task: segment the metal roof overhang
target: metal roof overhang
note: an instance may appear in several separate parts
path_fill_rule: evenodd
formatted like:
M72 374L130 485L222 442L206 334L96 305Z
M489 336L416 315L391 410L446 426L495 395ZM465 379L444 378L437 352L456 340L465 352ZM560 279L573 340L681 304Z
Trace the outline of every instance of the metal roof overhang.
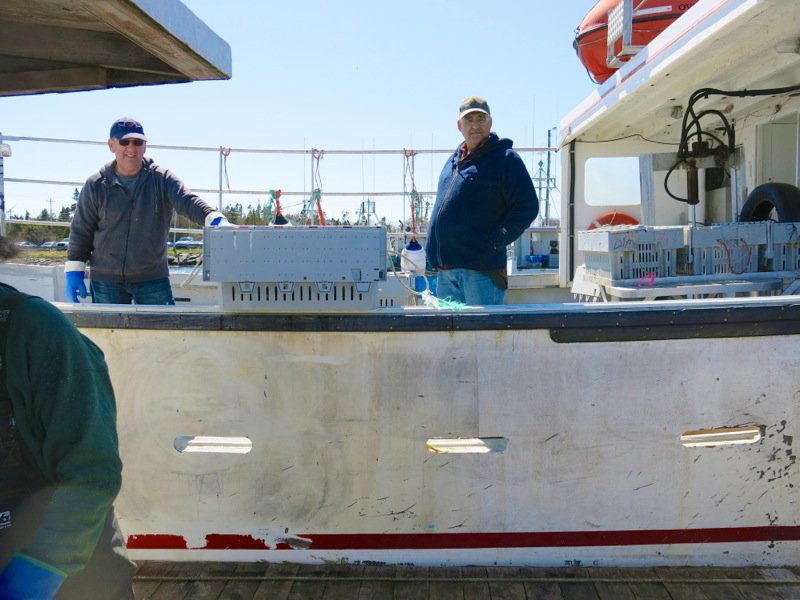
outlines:
M77 91L231 78L231 47L178 0L3 0L0 4L0 96Z
M651 139L675 141L679 140L683 112L692 93L702 87L730 91L780 88L800 84L800 3L796 0L699 0L695 5L666 29L562 120L561 129L564 144L574 140L591 142L635 135ZM758 110L768 110L776 104L776 95L742 98L716 95L702 102L702 109L716 109L726 114L729 120L738 120Z

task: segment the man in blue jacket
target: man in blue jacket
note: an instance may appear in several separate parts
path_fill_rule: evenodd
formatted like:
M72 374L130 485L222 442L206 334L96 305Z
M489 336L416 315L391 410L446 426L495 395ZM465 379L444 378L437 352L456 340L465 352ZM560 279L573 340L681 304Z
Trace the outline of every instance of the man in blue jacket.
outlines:
M538 215L538 201L531 178L521 158L512 148L513 142L491 132L492 120L488 103L484 98L473 96L464 100L459 107L458 126L465 140L448 160L440 175L436 200L429 222L426 253L432 268L438 269L437 296L470 305L488 305L503 304L508 284L506 269L506 246L518 238Z

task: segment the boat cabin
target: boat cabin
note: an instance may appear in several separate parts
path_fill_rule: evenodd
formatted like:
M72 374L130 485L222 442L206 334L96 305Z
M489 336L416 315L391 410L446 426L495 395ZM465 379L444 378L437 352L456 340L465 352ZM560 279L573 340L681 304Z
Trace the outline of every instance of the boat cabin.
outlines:
M730 294L773 294L786 290L798 268L800 125L800 23L796 3L778 0L700 0L609 77L596 91L566 117L561 125L563 178L562 184L561 283L585 298L621 299L671 297L677 286L698 286L675 296L691 297L728 282Z

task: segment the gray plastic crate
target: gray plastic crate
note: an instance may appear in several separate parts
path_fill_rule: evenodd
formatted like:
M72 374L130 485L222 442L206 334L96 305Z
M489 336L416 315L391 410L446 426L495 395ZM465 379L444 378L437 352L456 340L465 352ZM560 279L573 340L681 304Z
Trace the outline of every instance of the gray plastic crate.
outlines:
M773 271L800 271L800 223L794 222L775 223L769 222L770 239L768 242L762 262L766 267Z
M585 260L585 278L590 281L606 284L620 280L637 279L644 277L671 277L677 274L677 249L683 246L684 232L681 226L639 226L612 226L577 232L578 240L578 249L584 252Z
M686 227L685 247L679 255L679 268L683 273L695 275L744 274L758 271L759 255L767 241L767 222L742 222L700 226Z
M238 228L208 228L204 231L203 280L219 282L221 307L231 310L311 311L369 309L381 306L380 287L385 287L387 260L386 230L381 227L280 227L257 226Z

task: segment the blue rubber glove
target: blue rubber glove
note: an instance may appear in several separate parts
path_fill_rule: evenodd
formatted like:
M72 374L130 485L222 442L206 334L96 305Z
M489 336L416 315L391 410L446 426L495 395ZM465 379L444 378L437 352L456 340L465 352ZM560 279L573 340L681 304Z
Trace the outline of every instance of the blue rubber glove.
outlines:
M218 216L211 221L210 227L234 227L234 225L228 221L227 217L222 216Z
M66 577L62 573L47 567L45 564L23 555L17 554L12 559L0 575L0 600L52 600L58 591Z
M68 302L79 303L78 296L86 299L87 293L84 281L85 275L84 271L68 271L65 273L66 277L65 297Z

